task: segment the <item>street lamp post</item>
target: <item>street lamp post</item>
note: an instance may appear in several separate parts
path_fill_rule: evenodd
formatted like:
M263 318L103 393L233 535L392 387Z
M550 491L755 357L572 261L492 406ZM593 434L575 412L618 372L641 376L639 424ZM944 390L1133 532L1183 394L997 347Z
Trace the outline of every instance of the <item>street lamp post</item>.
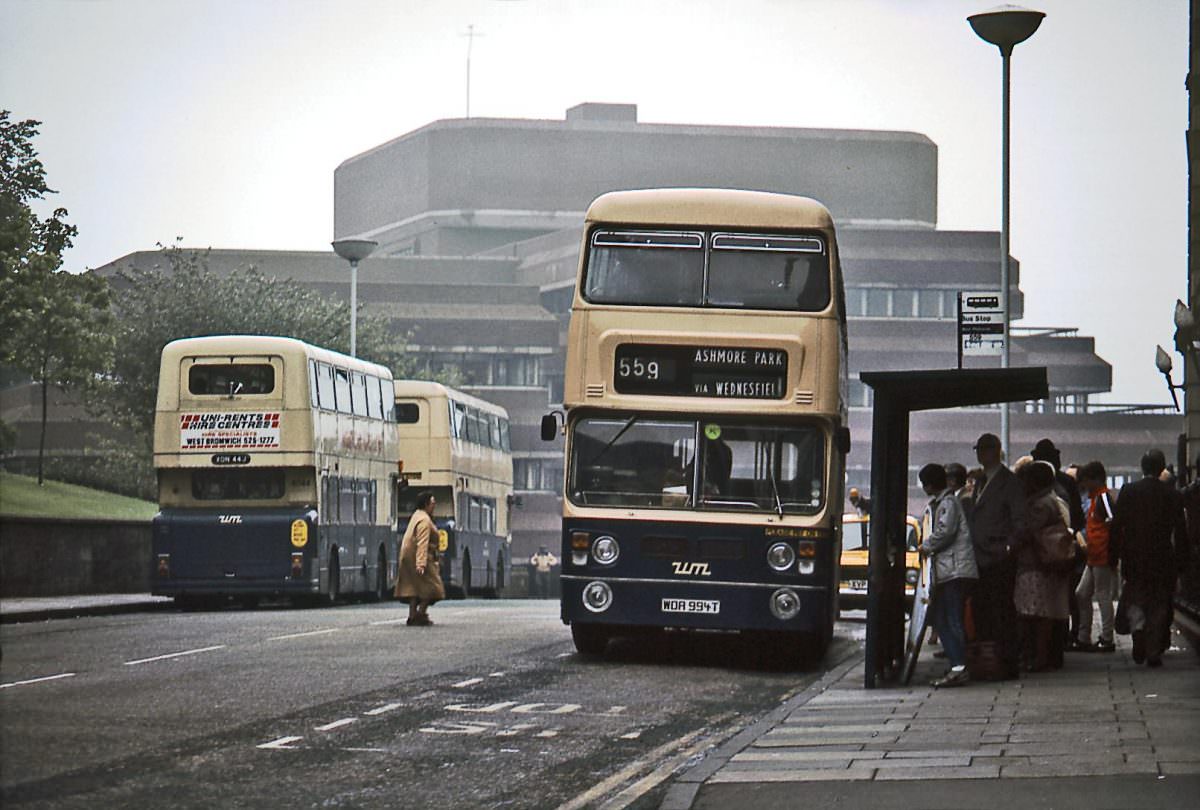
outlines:
M338 256L349 262L351 270L350 323L350 355L356 358L357 320L357 267L359 262L367 257L375 250L378 245L377 241L362 239L344 239L332 241L331 245Z
M984 40L999 47L1002 58L1003 85L1002 96L1002 212L1001 235L1001 275L1002 297L1004 304L1001 367L1009 368L1011 340L1010 331L1011 309L1009 252L1010 243L1010 61L1014 46L1028 39L1037 29L1046 15L1042 12L1011 5L1004 5L988 11L969 16L968 21L975 33ZM1011 461L1009 453L1010 433L1008 403L1001 403L1001 442L1005 457Z

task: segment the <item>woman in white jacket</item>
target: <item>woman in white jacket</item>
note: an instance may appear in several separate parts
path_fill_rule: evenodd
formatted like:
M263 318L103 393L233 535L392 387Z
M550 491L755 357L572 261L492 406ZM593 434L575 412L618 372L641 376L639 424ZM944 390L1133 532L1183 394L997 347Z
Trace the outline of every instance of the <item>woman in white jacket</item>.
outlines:
M945 468L937 464L928 464L920 470L918 476L924 492L932 498L926 508L929 519L926 524L932 528L921 544L921 554L930 557L933 568L931 608L931 620L945 651L950 668L944 676L931 682L934 687L958 686L970 680L966 668L966 643L963 616L968 586L979 577L969 527L962 506L953 489L948 487Z

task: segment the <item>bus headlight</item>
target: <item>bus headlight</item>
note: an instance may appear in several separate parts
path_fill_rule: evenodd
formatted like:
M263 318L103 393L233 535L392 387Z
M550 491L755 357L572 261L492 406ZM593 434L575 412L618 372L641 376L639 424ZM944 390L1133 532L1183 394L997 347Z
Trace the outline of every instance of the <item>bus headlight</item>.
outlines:
M797 593L788 587L775 591L772 595L770 601L770 610L776 618L784 621L792 619L800 612L800 599Z
M768 563L773 570L783 573L789 570L795 562L796 558L795 552L789 544L780 542L774 544L768 549L767 556Z
M594 560L602 565L610 565L616 561L620 552L619 545L613 537L607 535L597 538L594 542L591 549Z
M600 613L606 611L611 605L613 596L611 588L607 583L600 581L594 581L585 586L582 596L582 600L586 609L594 613Z
M905 580L909 585L914 585L918 582L919 576L919 571L916 569L907 569L905 575Z
M801 575L812 575L815 569L815 564L813 560L800 560L798 570Z

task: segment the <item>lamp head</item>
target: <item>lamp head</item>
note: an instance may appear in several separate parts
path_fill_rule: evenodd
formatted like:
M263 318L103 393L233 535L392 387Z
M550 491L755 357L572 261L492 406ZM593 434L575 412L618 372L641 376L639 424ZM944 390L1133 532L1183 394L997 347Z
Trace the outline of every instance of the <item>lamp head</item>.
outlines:
M1007 4L968 17L968 22L979 37L992 44L997 45L1004 56L1011 54L1013 47L1031 37L1038 28L1046 15L1042 12Z
M1196 325L1195 315L1182 301L1177 299L1174 311L1173 320L1177 329L1190 329Z
M331 245L338 256L354 265L371 255L378 246L377 241L362 239L343 239L333 241Z
M1159 372L1169 377L1173 369L1173 363L1170 355L1160 345L1156 347L1155 364Z

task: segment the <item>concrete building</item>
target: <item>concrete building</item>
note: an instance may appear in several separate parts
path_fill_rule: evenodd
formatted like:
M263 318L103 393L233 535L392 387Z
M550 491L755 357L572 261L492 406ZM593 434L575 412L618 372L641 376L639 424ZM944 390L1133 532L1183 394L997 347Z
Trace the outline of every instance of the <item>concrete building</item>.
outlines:
M852 387L850 485L869 486L870 395L856 379L859 371L952 368L956 363L956 296L959 291L999 287L998 233L937 230L937 146L920 133L640 124L634 105L583 104L571 109L562 121L475 119L438 121L345 161L335 172L335 237L372 237L381 248L359 267L359 295L366 310L387 314L428 368L456 365L470 391L505 406L511 412L519 507L513 517L514 560L559 542L561 447L540 442L536 427L541 415L561 398L566 320L578 263L583 214L591 200L607 190L661 186L736 187L810 195L829 205L837 223L849 300ZM1012 425L1013 454L1023 454L1045 435L1055 440L1067 461L1103 460L1118 481L1134 472L1142 450L1156 444L1172 454L1181 419L1160 407L1097 405L1093 398L1111 389L1111 366L1095 354L1093 340L1067 325L1014 328L1013 364L1049 367L1051 398L1015 407ZM998 409L979 408L919 414L913 419L911 459L914 469L929 461L972 462L971 443L980 432L998 430ZM331 253L214 250L208 260L215 269L253 266L270 275L294 278L323 291L348 295L347 267ZM155 260L156 253L133 253L99 270L103 273ZM1012 274L1014 319L1022 316L1019 271ZM909 501L915 511L923 498L914 486Z

